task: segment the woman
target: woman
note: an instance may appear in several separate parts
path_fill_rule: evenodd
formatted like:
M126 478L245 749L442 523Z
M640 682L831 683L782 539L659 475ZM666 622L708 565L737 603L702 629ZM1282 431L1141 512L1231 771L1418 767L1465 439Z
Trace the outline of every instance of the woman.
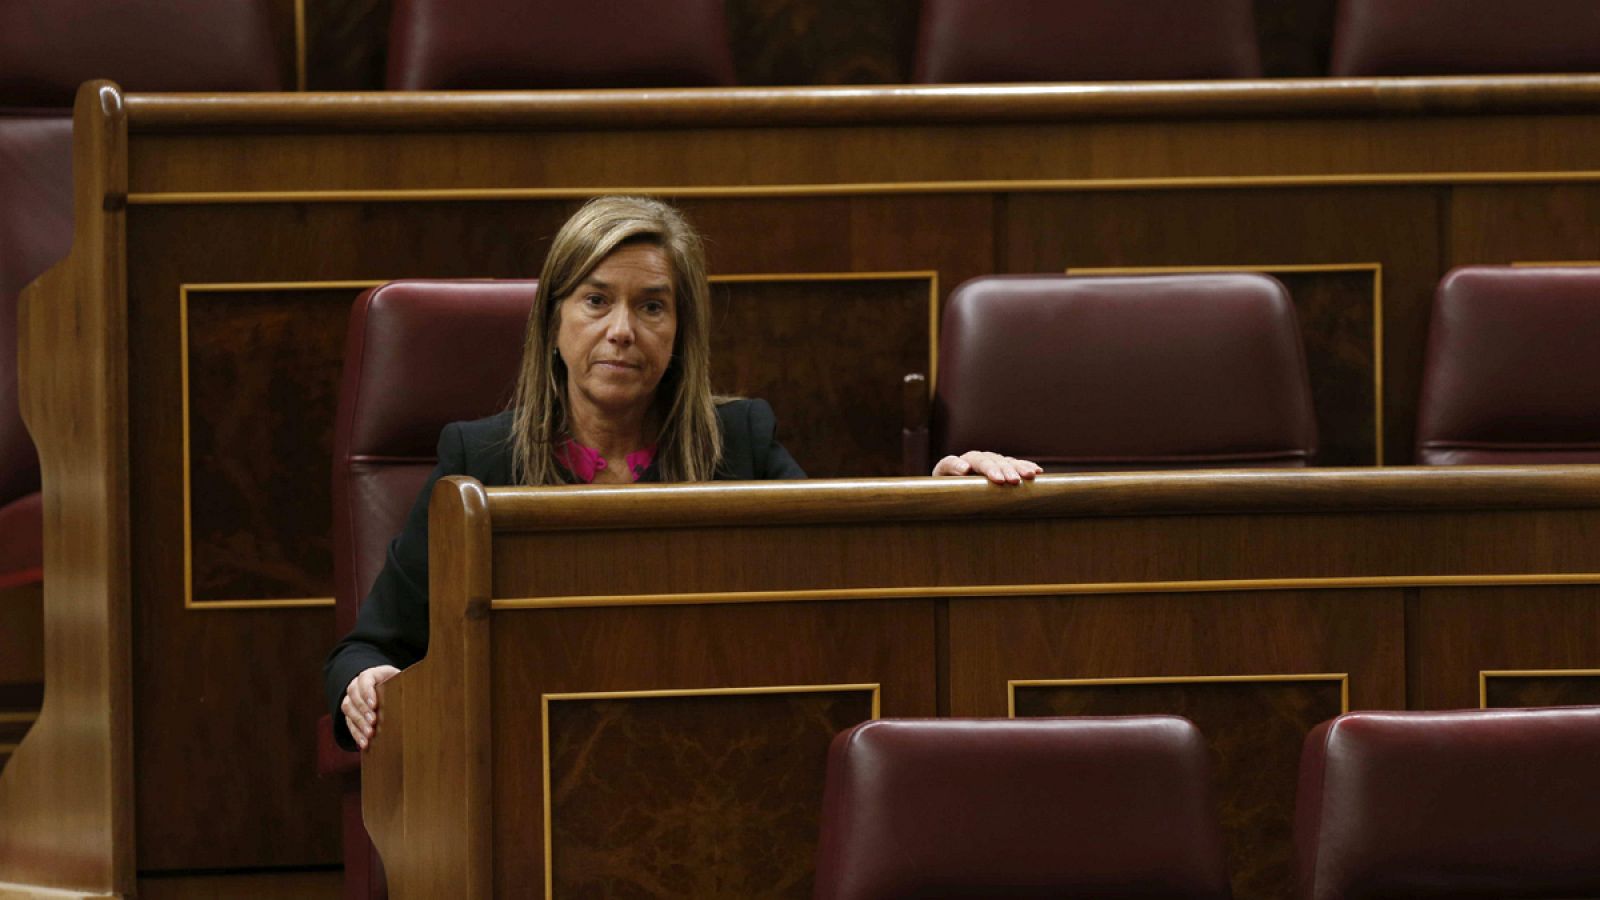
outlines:
M465 474L491 486L803 478L805 473L776 440L774 413L763 400L714 400L709 385L709 290L700 238L675 209L656 200L603 196L587 203L558 231L545 264L529 318L522 367L510 410L487 419L448 425L439 438L438 463L410 513L404 530L390 545L387 561L360 611L355 629L334 648L324 667L338 742L366 749L379 724L377 686L425 655L427 644L427 505L434 481L446 475ZM940 460L934 475L982 474L998 484L1016 484L1041 472L1038 465L994 454L975 452Z

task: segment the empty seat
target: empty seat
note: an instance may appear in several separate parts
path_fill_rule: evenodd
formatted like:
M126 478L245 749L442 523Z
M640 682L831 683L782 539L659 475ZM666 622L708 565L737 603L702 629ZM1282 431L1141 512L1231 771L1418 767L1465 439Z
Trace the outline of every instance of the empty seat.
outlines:
M925 455L908 437L906 472L926 474L926 462L951 452L979 447L1036 461L1050 471L1306 465L1315 452L1316 428L1305 359L1294 308L1285 288L1273 278L1252 273L1138 277L992 276L970 280L951 293L942 322L938 376Z
M1527 268L1476 266L1454 269L1440 282L1435 295L1418 412L1416 462L1427 465L1600 463L1600 365L1595 364L1595 347L1600 344L1600 268Z
M1516 73L1600 72L1600 5L1590 0L1435 0L1340 0L1335 19L1331 71L1334 76L1383 76Z
M650 0L609 0L603 4L561 0L394 0L388 44L388 88L399 90L680 87L731 85L736 82L722 0L675 0L669 4Z
M1260 76L1261 69L1251 0L988 0L923 0L914 81L925 83L1081 81L1246 78Z
M1301 764L1295 830L1300 896L1306 900L1400 897L1465 899L1600 896L1600 707L1560 709L1350 713L1316 727L1306 740Z
M410 508L435 464L439 433L449 422L486 417L505 408L518 374L527 317L538 285L535 280L507 281L397 281L364 292L354 304L347 333L342 380L335 424L332 482L336 637L352 630L361 603L384 562L389 542L401 531ZM382 869L362 823L358 780L349 776L344 801L345 896L350 900L385 896ZM325 718L319 729L318 759L323 773L353 776L360 757L335 746L331 722Z
M272 24L280 5L272 0L52 0L48 3L0 2L0 107L69 107L79 84L98 77L115 80L127 91L275 91L288 87L290 58Z
M1210 781L1208 751L1198 729L1181 717L1152 717L1003 720L888 720L863 723L840 734L831 746L826 777L815 897L828 900L893 900L897 898L1106 897L1227 898L1231 892Z

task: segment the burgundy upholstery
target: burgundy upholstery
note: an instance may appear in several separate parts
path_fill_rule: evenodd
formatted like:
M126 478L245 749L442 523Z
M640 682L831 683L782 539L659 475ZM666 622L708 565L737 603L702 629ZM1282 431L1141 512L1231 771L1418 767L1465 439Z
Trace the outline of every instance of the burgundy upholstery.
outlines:
M1600 4L1586 0L1341 0L1336 15L1331 71L1334 76L1402 76L1406 75L1576 72L1600 72Z
M1316 727L1305 740L1294 829L1301 899L1374 898L1504 898L1600 897L1600 718L1600 707L1557 709L1350 713Z
M335 609L338 637L352 629L361 602L383 564L390 540L401 530L404 520L435 462L438 434L449 422L481 418L506 408L518 372L525 329L537 282L523 281L397 281L366 291L354 304L347 333L343 373L335 424L333 477ZM359 785L352 777L344 802L344 848L347 900L384 896L382 869L361 822ZM318 767L326 774L353 772L359 765L359 755L337 748L326 716L318 727Z
M287 88L286 57L278 43L288 37L275 35L272 17L281 4L268 0L52 0L48 2L0 2L0 107L69 107L80 83L97 78L113 78L127 91L269 91Z
M1178 717L1145 717L1005 720L882 720L861 724L838 735L831 746L825 787L815 896L821 900L888 900L929 897L1229 898L1229 880L1210 782L1208 749L1196 727Z
M563 0L394 0L389 38L387 87L398 90L681 87L735 84L736 80L722 0L608 0L602 4Z
M933 83L1211 79L1260 77L1261 71L1251 0L936 0L923 0L914 81Z
M40 489L38 459L20 416L18 386L18 299L21 289L61 258L70 248L72 229L71 180L71 121L64 111L58 115L0 115L0 507ZM10 541L25 541L18 530L31 527L11 518L0 531L0 548ZM41 528L38 503L32 504L33 530ZM24 543L37 547L40 538L36 535ZM0 580L6 578L4 564L0 562Z
M1435 297L1418 412L1417 463L1430 465L1477 464L1600 463L1600 367L1595 361L1600 339L1600 268L1523 268L1480 266L1454 269L1440 282Z
M0 506L0 590L42 581L42 517L41 494L34 492Z
M1307 371L1294 308L1286 290L1273 278L1251 274L1087 278L1066 276L991 276L970 280L951 293L943 319L937 385L933 402L929 459L978 447L1034 460L1049 470L1148 469L1232 466L1305 466L1315 452L1316 432Z

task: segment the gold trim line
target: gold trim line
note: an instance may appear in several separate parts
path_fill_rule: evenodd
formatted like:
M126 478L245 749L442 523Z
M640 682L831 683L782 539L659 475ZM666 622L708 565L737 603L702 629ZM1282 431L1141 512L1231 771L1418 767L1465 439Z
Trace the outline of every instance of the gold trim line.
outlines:
M1489 678L1530 678L1553 677L1600 677L1600 669L1582 668L1578 669L1532 669L1510 670L1479 670L1479 709L1487 709L1487 683Z
M574 595L537 598L504 598L491 600L491 608L498 610L622 606L831 601L835 600L948 598L955 599L1040 595L1125 594L1317 589L1579 585L1600 584L1600 573L1561 573L1555 574L1463 575L1425 575L1196 580L1135 582L1006 584L843 588L608 595Z
M277 191L162 191L129 193L129 205L198 205L221 204L378 202L440 202L579 199L605 194L644 194L682 198L747 198L952 193L1107 191L1266 188L1284 187L1531 183L1579 183L1600 181L1600 170L1509 172L1379 173L1327 175L1205 176L1136 178L1022 179L743 185L626 185L520 188L396 188Z

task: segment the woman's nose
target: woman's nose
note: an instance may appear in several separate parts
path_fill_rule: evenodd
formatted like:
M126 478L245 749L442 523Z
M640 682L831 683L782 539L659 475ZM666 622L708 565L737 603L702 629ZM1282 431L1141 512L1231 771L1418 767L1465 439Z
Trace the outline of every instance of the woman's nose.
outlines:
M606 338L613 343L631 343L633 338L633 312L624 305L619 304L612 312L608 319L606 330Z

